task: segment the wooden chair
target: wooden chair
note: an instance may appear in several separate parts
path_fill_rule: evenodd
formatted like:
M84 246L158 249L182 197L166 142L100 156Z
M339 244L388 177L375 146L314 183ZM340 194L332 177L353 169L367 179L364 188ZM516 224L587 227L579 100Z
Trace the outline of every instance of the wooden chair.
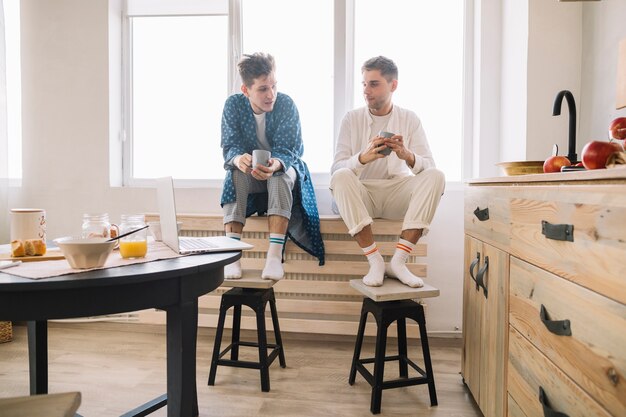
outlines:
M0 415L3 417L74 417L81 403L81 396L80 392L71 392L67 393L47 394L7 398L0 398Z

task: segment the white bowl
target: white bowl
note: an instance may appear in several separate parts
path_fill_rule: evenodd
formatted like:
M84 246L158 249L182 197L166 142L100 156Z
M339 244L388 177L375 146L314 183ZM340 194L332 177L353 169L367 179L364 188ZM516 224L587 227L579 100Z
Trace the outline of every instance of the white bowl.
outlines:
M148 222L150 232L156 241L162 241L162 235L160 222L156 221L152 221L154 222ZM182 228L183 222L179 221L177 223L177 231L180 235L180 232Z
M71 267L77 269L94 268L103 266L115 246L117 241L110 241L109 243L107 238L89 238L63 237L54 240L54 242L61 250Z

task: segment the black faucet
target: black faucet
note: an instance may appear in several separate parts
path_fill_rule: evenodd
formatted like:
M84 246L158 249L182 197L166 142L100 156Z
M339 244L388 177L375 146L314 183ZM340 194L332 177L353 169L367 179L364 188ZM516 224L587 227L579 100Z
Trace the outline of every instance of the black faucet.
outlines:
M568 104L569 114L569 147L567 157L573 165L577 163L576 144L576 107L574 98L571 92L567 90L562 90L556 96L553 107L553 117L561 114L562 101L565 96Z

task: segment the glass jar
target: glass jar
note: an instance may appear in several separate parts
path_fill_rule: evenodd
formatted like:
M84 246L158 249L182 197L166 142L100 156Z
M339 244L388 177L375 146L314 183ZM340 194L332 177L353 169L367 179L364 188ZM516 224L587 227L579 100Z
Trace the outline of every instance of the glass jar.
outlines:
M145 256L148 250L147 241L147 229L143 229L120 239L120 243L119 247L121 258L141 258ZM123 214L121 217L121 221L119 229L120 235L139 229L146 226L144 215L140 214Z
M82 232L81 234L82 238L91 238L98 237L107 238L116 237L118 230L117 225L112 225L109 221L109 217L108 213L100 213L98 214L83 214Z

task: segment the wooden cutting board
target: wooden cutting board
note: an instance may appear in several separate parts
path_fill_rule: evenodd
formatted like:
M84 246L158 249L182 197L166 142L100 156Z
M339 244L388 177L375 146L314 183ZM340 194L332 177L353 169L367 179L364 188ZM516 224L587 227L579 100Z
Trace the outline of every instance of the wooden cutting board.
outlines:
M43 255L37 256L33 256L13 257L8 253L0 254L0 260L19 260L25 262L30 262L43 261L64 259L64 256L60 250L49 250Z

